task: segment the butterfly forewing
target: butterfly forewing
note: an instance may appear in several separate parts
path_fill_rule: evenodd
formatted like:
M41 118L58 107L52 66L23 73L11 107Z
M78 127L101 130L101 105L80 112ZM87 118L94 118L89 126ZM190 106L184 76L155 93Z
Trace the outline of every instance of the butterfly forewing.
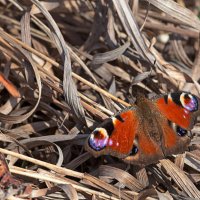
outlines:
M132 107L132 108L120 113L113 117L108 119L93 131L87 140L85 147L90 152L96 157L101 155L105 155L107 154L115 156L121 158L128 156L132 149L135 136L138 128L139 122L136 111L136 107Z
M192 94L183 92L178 92L180 93L172 93L168 95L164 95L164 96L159 98L155 101L158 108L161 113L171 122L175 123L179 126L185 129L190 130L193 128L194 122L196 116L199 112L199 98Z
M191 134L190 132L195 122L196 118L199 113L199 98L189 93L184 92L180 92L178 93L172 93L159 98L155 101L159 111L165 119L161 125L162 130L163 134L163 151L165 155L165 156L173 154L183 153L186 149L190 142L191 138Z

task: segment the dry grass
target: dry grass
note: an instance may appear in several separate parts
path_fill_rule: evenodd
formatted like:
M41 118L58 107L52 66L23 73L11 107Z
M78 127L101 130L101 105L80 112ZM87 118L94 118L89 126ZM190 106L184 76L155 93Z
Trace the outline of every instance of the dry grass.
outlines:
M200 151L199 124L197 123L193 132L195 136L190 146L190 152L163 160L158 163L142 169L134 166L128 166L120 160L109 157L95 159L84 150L83 146L86 138L93 128L104 119L121 109L130 105L133 100L129 98L131 92L136 99L138 94L142 93L149 97L174 91L189 91L199 96L200 62L199 34L200 30L200 4L199 0L186 1L182 0L173 1L153 0L144 1L134 0L125 1L117 0L81 0L43 1L32 0L28 1L6 0L0 0L0 70L20 90L21 98L10 97L5 89L1 86L0 117L1 125L0 132L1 145L0 152L8 156L10 171L21 179L23 184L31 183L32 191L28 192L29 198L25 195L17 196L12 195L7 199L126 199L182 199L200 199L199 185L200 177ZM167 186L167 191L163 191L161 185Z

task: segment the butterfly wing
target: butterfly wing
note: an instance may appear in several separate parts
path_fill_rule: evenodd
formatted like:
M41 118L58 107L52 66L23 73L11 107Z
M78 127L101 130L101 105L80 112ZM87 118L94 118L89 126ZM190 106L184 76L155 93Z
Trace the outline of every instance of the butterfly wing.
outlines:
M177 93L172 93L168 95L165 95L155 100L155 104L161 114L161 119L160 123L163 134L163 149L165 156L173 154L181 153L185 150L188 145L190 141L190 132L194 125L197 115L200 113L199 104L200 101L198 97L189 93L183 92Z
M168 95L164 95L164 96L159 98L156 100L156 104L159 110L165 115L168 120L187 130L191 130L193 127L195 120L196 117L199 113L199 105L200 101L198 97L189 93L184 92L181 92L177 93L172 93Z
M87 140L85 146L86 150L90 152L93 156L97 157L101 155L111 155L116 157L121 158L126 162L137 165L144 165L149 164L155 162L164 157L160 146L156 140L155 142L148 133L148 128L144 128L148 126L148 121L142 117L141 112L137 109L139 108L135 106L130 109L126 110L115 116L106 120L98 127L93 131ZM144 126L145 123L147 126Z
M106 120L98 127L92 132L86 142L85 146L86 150L90 152L93 156L97 157L101 155L112 155L116 157L123 158L129 155L132 149L134 139L139 125L139 121L137 117L136 109L138 108L134 107L131 107L131 108L124 111L120 113L113 117L109 118Z
M146 129L145 130L143 126L140 127L142 128L138 130L137 135L137 141L135 145L133 145L133 148L130 154L130 155L123 159L126 163L128 163L141 166L143 167L150 164L157 162L159 160L164 158L165 157L159 144L159 142L155 141L148 133ZM137 146L137 151L135 151L135 149Z

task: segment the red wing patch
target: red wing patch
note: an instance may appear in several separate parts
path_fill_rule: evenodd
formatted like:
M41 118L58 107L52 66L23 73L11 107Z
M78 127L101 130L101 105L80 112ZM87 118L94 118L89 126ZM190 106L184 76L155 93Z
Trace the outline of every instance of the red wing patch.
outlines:
M125 162L136 165L145 166L156 162L160 159L164 159L164 155L160 146L150 137L149 137L148 133L144 132L144 130L138 130L137 134L138 138L136 146L138 149L138 151L136 153L133 149L130 155L124 159Z
M89 137L87 141L85 146L88 151L92 153L95 157L108 154L121 158L128 156L132 149L135 136L139 125L139 121L136 114L135 110L130 109L123 112L119 114L114 117L110 118L99 126L99 127L95 129Z
M116 118L115 118L114 122L115 120L114 126L115 128L109 139L107 147L108 148L110 152L117 153L117 154L127 156L130 152L132 150L133 144L136 134L139 125L139 121L135 112L132 111L134 110L128 110L128 111L121 113L120 116L123 120L124 121L121 121Z
M188 112L183 108L178 105L171 100L170 99L166 105L166 103L164 99L165 98L161 98L157 100L157 105L159 109L164 115L169 120L175 123L183 128L187 129L190 125L191 116L190 112Z
M166 125L162 127L163 129L163 134L164 144L165 148L174 148L172 147L176 146L178 137L177 136L177 135L174 131L170 126L166 124Z
M163 125L163 151L166 157L167 156L172 154L176 154L183 153L186 149L186 148L189 144L191 139L189 138L191 137L181 137L167 124L165 125Z
M147 156L156 155L158 151L158 148L160 148L159 146L152 141L151 142L151 138L147 137L147 134L143 133L141 134L139 134L138 145L139 143L139 150Z

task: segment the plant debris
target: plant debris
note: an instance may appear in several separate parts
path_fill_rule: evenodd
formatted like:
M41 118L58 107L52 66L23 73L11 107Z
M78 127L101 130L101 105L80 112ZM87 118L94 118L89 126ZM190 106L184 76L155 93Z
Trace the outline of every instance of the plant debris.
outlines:
M94 128L105 119L122 109L134 103L138 95L143 94L150 98L171 92L182 91L188 91L198 96L200 92L200 48L199 43L200 21L200 1L196 0L187 1L183 0L145 0L141 1L137 0L124 1L118 0L79 0L45 1L31 0L27 1L9 0L0 0L0 20L1 24L0 35L0 73L1 77L0 82L0 138L1 142L0 155L1 169L6 169L7 178L0 181L0 199L110 199L123 199L127 200L136 199L200 199L200 124L198 120L193 130L193 139L186 153L172 156L144 168L128 165L121 160L108 156L94 158L84 150L85 140ZM13 85L10 91L6 84Z

